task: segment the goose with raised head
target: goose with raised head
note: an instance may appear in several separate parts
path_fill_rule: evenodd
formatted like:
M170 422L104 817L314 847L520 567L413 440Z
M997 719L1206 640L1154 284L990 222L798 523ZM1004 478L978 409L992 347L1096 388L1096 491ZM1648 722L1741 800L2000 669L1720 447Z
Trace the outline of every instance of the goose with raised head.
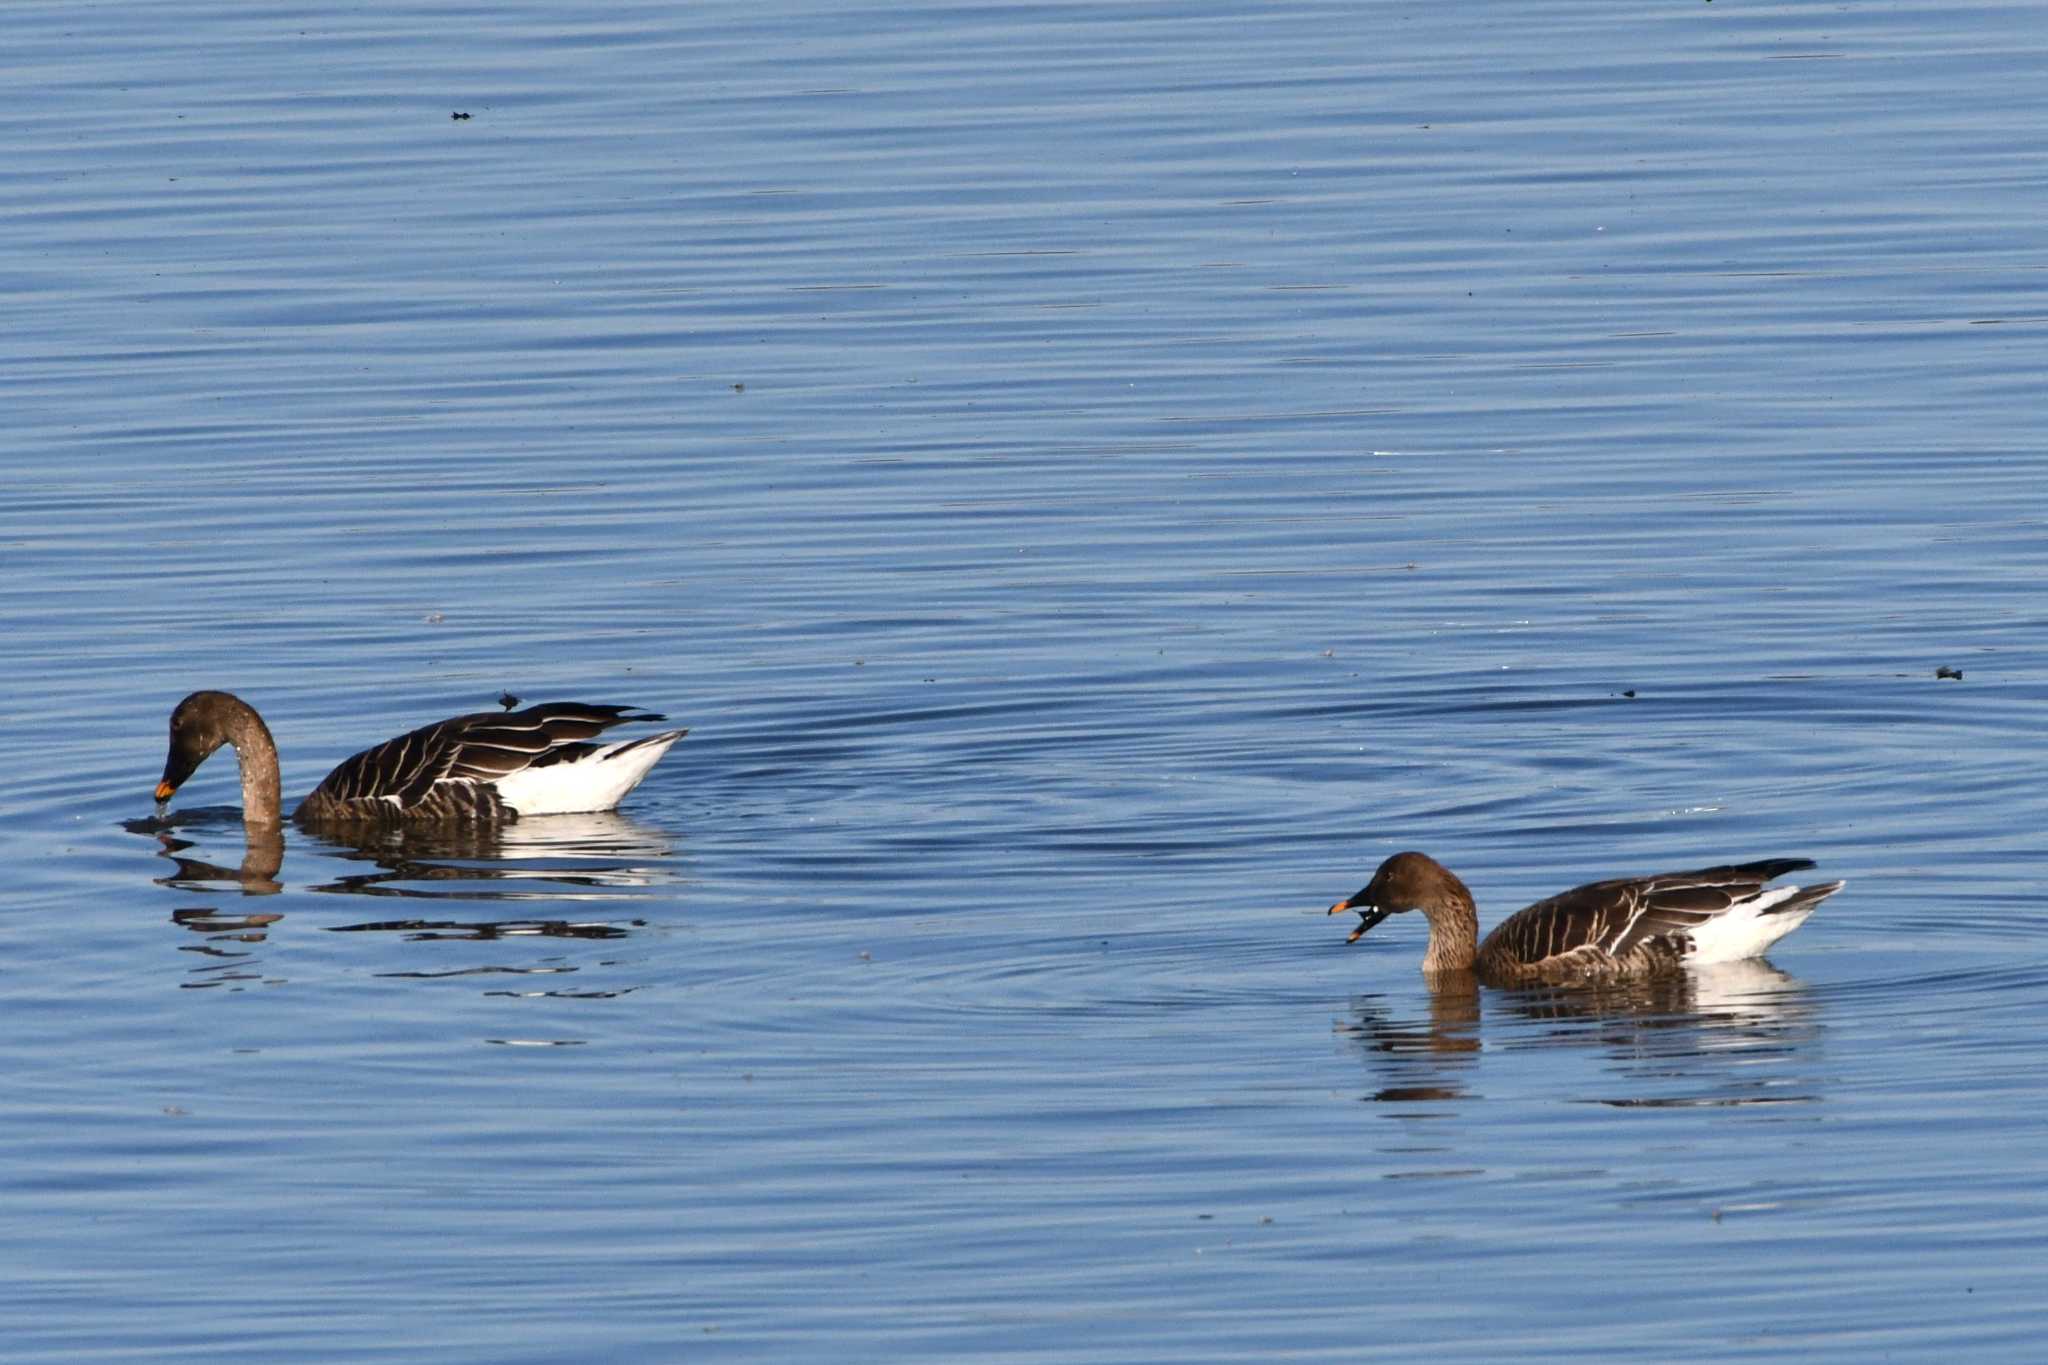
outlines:
M1753 958L1804 922L1819 904L1846 884L1840 880L1803 887L1766 885L1783 874L1816 866L1809 858L1780 858L1644 877L1607 880L1578 887L1516 911L1480 941L1475 901L1466 885L1445 867L1420 852L1401 852L1385 860L1362 890L1330 907L1329 914L1355 910L1362 920L1347 941L1353 943L1391 914L1421 910L1431 929L1422 965L1425 973L1474 971L1486 985L1567 984L1644 978L1691 965Z
M611 810L687 730L674 729L632 740L593 742L601 732L620 723L661 721L665 717L622 706L553 701L516 711L470 713L427 725L356 754L335 767L292 815L300 823L371 824L505 821L528 815ZM171 715L169 749L155 797L163 805L209 756L225 744L233 747L239 760L245 822L253 826L277 825L282 818L277 745L256 709L228 692L199 690L182 700Z

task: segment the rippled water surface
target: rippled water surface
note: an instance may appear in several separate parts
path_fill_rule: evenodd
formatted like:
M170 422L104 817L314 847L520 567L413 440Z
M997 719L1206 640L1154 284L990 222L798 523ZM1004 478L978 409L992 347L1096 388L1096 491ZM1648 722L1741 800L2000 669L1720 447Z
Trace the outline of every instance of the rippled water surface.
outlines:
M0 1337L8 1360L1334 1359L2028 1358L2039 1351L2048 1214L2047 744L2048 486L2039 396L2048 361L2047 32L2030 5L676 5L603 6L11 6L1 95L0 564L0 857ZM497 835L246 845L228 756L153 811L169 707L194 687L232 688L269 718L293 795L358 747L511 692L648 706L692 730L617 815L530 820ZM1458 868L1488 919L1580 880L1730 859L1806 854L1849 887L1770 957L1644 989L1431 994L1410 919L1352 946L1322 909L1406 846Z

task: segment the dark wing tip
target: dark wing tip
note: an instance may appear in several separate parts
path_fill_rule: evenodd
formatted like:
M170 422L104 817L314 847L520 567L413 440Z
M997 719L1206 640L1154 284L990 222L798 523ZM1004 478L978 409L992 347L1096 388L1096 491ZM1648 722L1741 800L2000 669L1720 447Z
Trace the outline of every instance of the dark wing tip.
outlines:
M1761 860L1737 866L1736 870L1766 882L1795 871L1810 869L1818 865L1811 858L1781 858Z
M665 714L644 711L630 705L596 704L577 701L549 701L535 704L513 714L519 720L578 719L607 726L619 723L658 722L666 719Z

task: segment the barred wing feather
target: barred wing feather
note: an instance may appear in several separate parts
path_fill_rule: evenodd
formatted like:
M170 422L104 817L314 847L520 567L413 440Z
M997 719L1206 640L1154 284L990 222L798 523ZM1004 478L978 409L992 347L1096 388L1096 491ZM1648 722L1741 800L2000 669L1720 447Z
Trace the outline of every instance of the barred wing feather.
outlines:
M1503 922L1489 938L1524 962L1536 962L1589 945L1616 959L1655 939L1678 940L1738 907L1757 903L1758 911L1770 909L1760 901L1795 895L1799 888L1764 889L1766 883L1789 872L1816 866L1810 859L1775 859L1648 877L1590 883L1531 905Z
M614 745L589 742L611 726L633 722L659 722L666 717L630 707L551 701L513 712L476 712L424 726L356 754L336 767L307 800L306 814L327 818L413 818L422 813L488 819L503 814L508 804L499 784L539 768L583 762L599 764L628 750L638 750L630 771L599 784L615 803L684 731L678 730ZM573 809L543 798L534 804L551 809ZM529 781L523 790L533 793L537 786Z

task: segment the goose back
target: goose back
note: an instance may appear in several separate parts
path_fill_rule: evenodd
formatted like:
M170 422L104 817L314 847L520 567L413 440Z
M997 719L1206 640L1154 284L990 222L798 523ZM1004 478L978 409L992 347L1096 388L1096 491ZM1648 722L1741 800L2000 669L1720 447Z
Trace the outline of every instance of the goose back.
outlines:
M1575 979L1579 977L1650 974L1673 967L1696 953L1695 937L1726 917L1750 925L1765 917L1782 919L1756 932L1763 945L1796 927L1819 901L1839 888L1840 882L1811 887L1765 888L1768 882L1787 873L1816 866L1811 859L1783 858L1587 884L1532 904L1501 922L1479 946L1481 975L1506 979Z
M443 820L490 822L513 817L517 809L506 802L497 784L505 779L562 765L601 760L611 751L663 743L641 769L684 732L675 731L617 746L589 742L620 723L661 721L665 717L630 707L551 701L510 712L475 712L423 726L356 754L339 764L302 803L295 817L303 821L365 822Z

